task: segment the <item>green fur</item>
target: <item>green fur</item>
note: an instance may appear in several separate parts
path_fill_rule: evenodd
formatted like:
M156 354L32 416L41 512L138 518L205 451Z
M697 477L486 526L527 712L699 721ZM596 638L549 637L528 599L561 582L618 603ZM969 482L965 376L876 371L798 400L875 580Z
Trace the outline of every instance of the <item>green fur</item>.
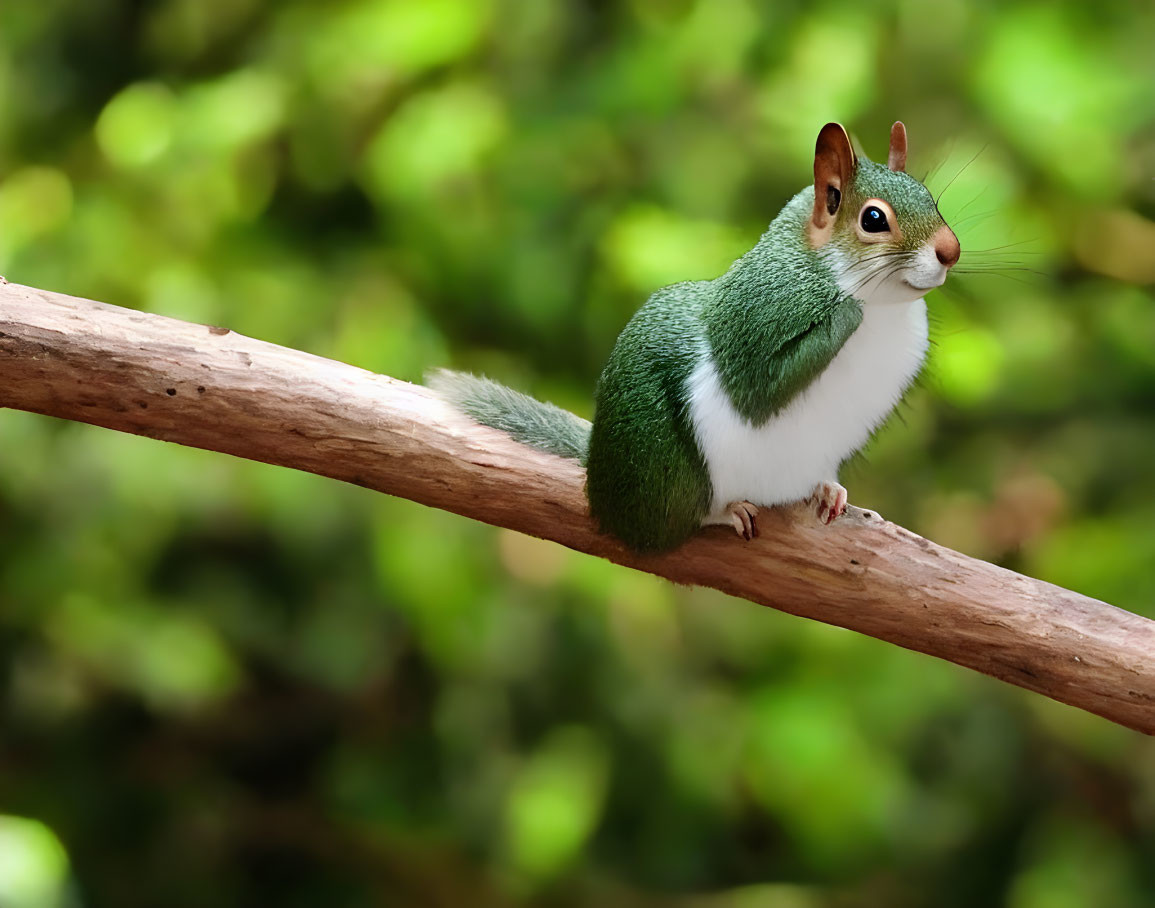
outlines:
M584 461L589 439L591 423L550 403L542 402L488 379L468 374L441 370L428 377L427 384L440 395L479 423L504 431L519 442L551 454Z
M861 305L840 293L831 272L810 248L803 232L813 196L812 188L797 195L778 216L756 246L717 280L673 285L654 294L622 332L599 381L588 465L587 491L592 512L602 527L642 552L674 548L695 532L708 514L714 492L690 422L687 380L703 356L710 355L737 411L757 425L780 411L822 371L861 322Z
M858 245L855 235L855 219L863 204L870 198L880 198L890 203L895 212L902 235L901 242L886 244L886 248L907 251L912 251L923 245L944 223L933 196L925 186L904 172L891 171L883 165L859 156L852 185L844 195L831 242L844 249L851 249Z
M840 292L833 274L806 239L805 227L813 205L813 187L798 193L774 220L757 245L716 282L703 318L711 351L722 383L740 415L758 426L779 411L822 372L862 321L861 304Z
M712 281L677 284L658 291L632 318L619 337L597 386L595 415L587 467L587 493L592 513L604 530L615 534L638 551L659 551L677 546L700 527L711 503L712 492L706 465L695 440L688 414L687 381L702 352L701 310L714 293Z
M810 246L805 234L815 191L809 186L784 206L755 247L716 280L681 283L658 290L634 316L619 337L597 385L594 424L482 378L443 372L434 378L433 387L470 416L540 450L581 460L587 466L587 492L591 512L601 527L640 552L673 549L699 529L714 498L707 467L696 441L689 411L688 379L704 357L710 357L737 412L757 426L784 408L822 372L862 322L862 304L841 291L830 268ZM904 234L898 251L917 248L942 222L931 196L915 179L860 158L854 180L844 195L830 243L852 244L856 213L867 198L881 197L893 204Z

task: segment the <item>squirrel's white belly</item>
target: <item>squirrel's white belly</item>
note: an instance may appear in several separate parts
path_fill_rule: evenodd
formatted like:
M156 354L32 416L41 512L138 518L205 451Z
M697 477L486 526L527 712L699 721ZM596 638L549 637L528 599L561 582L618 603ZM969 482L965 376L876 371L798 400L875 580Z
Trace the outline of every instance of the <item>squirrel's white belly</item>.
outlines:
M687 381L691 420L713 484L713 510L719 510L732 501L746 500L763 507L795 501L809 497L819 482L836 478L839 465L865 444L871 434L891 412L924 363L928 344L926 308L922 299L911 302L878 302L865 305L862 322L821 375L775 416L757 428L738 414L719 380L712 359L705 356Z

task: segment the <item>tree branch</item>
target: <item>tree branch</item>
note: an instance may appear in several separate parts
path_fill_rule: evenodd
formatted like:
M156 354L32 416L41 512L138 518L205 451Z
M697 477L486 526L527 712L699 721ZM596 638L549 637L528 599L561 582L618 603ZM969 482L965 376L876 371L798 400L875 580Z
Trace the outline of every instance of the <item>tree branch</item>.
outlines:
M727 528L709 528L674 553L642 558L596 530L587 513L580 466L521 446L499 432L471 423L424 388L312 355L208 327L11 284L0 286L0 404L329 476L550 540L682 583L709 586L756 603L853 630L971 668L1152 735L1155 731L1155 622L1055 586L961 555L855 507L828 528L798 511L763 512L760 539L744 544Z

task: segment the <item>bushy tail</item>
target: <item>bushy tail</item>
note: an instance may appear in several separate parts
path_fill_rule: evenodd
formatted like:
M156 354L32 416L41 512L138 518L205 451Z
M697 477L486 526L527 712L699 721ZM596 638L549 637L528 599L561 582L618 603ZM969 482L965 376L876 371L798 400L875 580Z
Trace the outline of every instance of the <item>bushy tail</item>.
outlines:
M427 376L427 385L444 399L481 424L504 431L519 442L545 452L585 462L591 427L590 422L552 404L540 401L488 379L465 373L440 370Z

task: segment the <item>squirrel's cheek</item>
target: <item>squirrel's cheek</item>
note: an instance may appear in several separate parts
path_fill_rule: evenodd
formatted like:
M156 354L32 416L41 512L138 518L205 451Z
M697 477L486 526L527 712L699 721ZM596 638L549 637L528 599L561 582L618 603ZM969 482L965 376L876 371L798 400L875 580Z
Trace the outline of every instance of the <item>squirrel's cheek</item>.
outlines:
M905 271L904 278L910 285L918 289L928 290L942 285L945 281L949 267L940 260L936 244L933 238L916 251Z

